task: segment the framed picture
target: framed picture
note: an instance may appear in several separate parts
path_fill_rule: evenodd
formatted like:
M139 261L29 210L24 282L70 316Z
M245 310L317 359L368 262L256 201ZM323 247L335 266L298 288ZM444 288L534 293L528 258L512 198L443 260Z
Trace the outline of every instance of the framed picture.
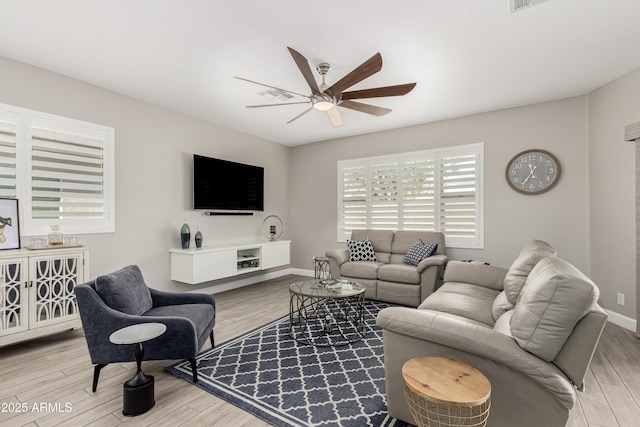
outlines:
M19 216L18 213L18 200L14 199L0 198L0 250L13 249L20 249L20 244Z

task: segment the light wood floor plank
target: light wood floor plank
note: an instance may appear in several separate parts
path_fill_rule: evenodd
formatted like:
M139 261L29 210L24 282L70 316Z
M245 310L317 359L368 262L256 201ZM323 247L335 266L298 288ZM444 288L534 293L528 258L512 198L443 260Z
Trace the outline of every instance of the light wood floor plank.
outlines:
M163 368L174 361L147 361L143 366L145 372L155 376L156 405L146 414L136 417L127 417L122 414L122 385L135 373L135 362L108 365L101 372L97 393L91 391L93 368L87 350L82 330L76 330L0 349L0 402L52 403L71 404L72 412L52 413L29 412L22 414L0 413L0 427L32 426L37 427L60 425L77 427L146 426L230 426L265 427L269 425L250 414L194 386L190 382L167 373ZM569 419L567 427L609 427L626 426L640 419L640 340L631 332L609 323L604 331L586 380L587 392L578 394L579 402ZM288 276L215 295L217 306L215 340L219 344L286 314L289 308L288 284L298 280L301 276Z

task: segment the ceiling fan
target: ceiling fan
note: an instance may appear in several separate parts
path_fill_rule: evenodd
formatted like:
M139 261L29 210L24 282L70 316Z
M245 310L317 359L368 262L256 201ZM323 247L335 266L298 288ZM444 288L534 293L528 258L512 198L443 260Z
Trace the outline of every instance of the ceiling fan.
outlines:
M303 94L239 77L234 78L307 98L306 101L275 104L250 105L246 108L259 108L285 105L306 104L312 104L309 108L287 122L290 123L312 110L325 111L327 112L333 126L342 126L344 122L337 108L342 107L378 116L389 113L391 109L376 106L356 101L356 99L374 98L405 95L415 87L416 83L412 83L350 91L345 90L380 71L382 67L382 57L378 52L335 83L330 86L324 82L330 67L329 63L319 63L316 68L322 79L322 83L318 85L307 60L304 56L289 46L289 51L311 90L311 95Z

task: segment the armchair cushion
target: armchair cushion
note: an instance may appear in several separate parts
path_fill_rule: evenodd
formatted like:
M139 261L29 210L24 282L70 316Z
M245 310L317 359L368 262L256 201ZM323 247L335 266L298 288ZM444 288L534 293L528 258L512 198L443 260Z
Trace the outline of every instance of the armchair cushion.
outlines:
M555 256L555 250L551 245L543 241L534 239L525 245L518 256L509 269L504 280L504 288L507 298L512 304L516 304L518 297L527 277L532 269L542 258L550 256Z
M106 275L99 276L95 282L95 288L97 293L107 305L117 311L132 315L141 315L149 310L153 307L153 303L149 289L144 280L141 271L137 265L131 265Z
M539 261L529 275L512 315L510 325L512 335L522 348L548 362L554 360L571 334L577 322L589 312L595 306L599 296L599 291L596 285L573 266L567 262L557 257L548 257Z

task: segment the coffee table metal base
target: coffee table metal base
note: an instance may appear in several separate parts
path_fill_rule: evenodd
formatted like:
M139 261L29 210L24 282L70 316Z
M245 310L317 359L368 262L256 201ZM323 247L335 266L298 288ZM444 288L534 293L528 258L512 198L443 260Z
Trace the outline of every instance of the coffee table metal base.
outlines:
M290 316L289 333L292 338L304 344L325 347L345 345L359 341L366 335L365 326L363 321L364 301L364 293L342 298L330 298L300 295L292 293L290 300Z

